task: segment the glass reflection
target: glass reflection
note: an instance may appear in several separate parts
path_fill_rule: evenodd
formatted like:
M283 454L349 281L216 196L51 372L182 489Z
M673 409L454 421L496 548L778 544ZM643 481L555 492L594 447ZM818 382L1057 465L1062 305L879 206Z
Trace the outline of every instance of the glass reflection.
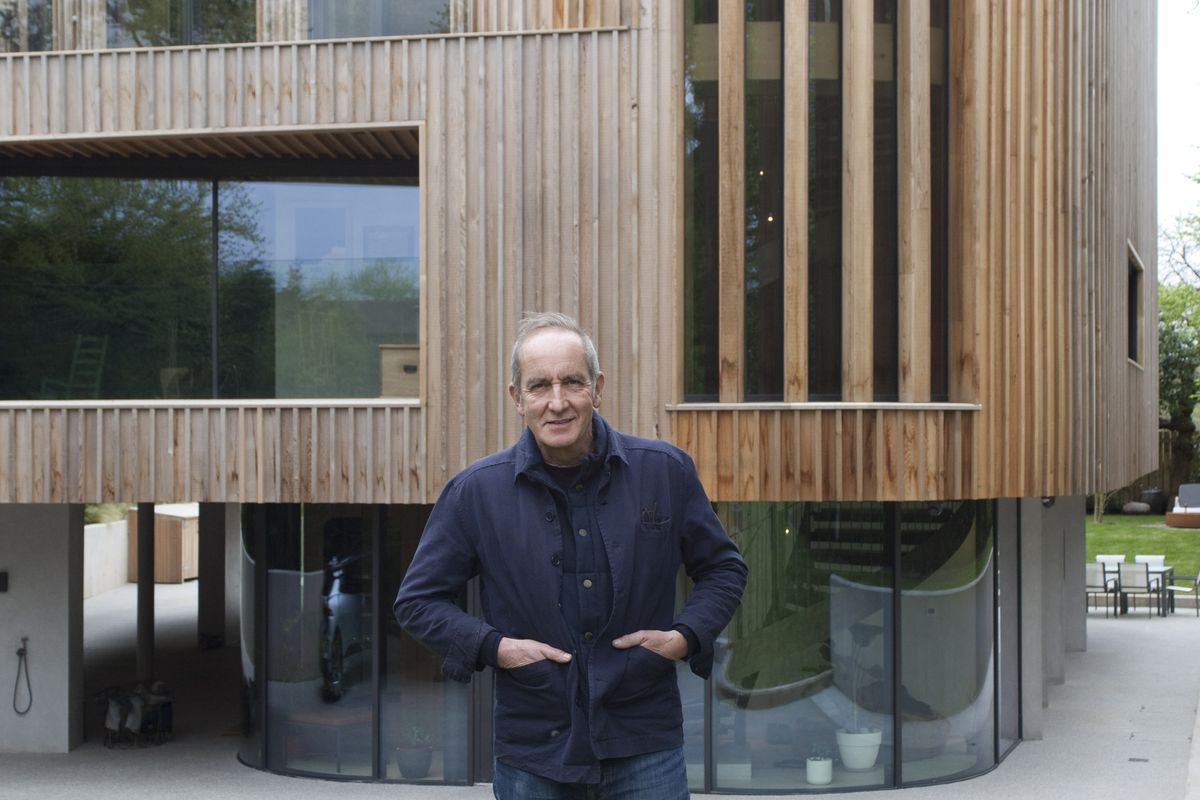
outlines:
M0 3L0 52L22 52L43 51L53 49L53 28L52 5L50 0L26 0L22 3L15 0Z
M267 506L267 516L275 519L267 538L266 593L268 634L266 655L268 740L267 769L280 771L367 777L373 775L372 602L374 595L371 585L373 518L368 509L356 506Z
M106 0L107 42L109 47L136 47L253 42L257 37L255 0Z
M891 539L884 505L877 504L772 503L717 504L718 512L750 566L750 580L739 611L719 641L712 685L713 788L717 790L796 790L809 788L807 759L829 757L833 766L829 788L865 788L892 783L892 606Z
M718 78L717 61L718 3L714 0L693 0L685 5L684 143L684 395L688 401L715 400L718 395L719 251Z
M449 0L407 0L400 2L391 0L309 0L309 15L312 39L355 37L432 34L449 33Z
M994 662L993 504L962 501L931 504L903 504L900 511L901 583L902 674L899 701L902 718L902 754L904 784L971 775L989 768L995 761Z
M5 399L189 398L211 396L211 192L208 182L74 178L11 178L0 179L0 319L0 395Z
M417 188L412 186L287 182L221 183L221 362L220 397L417 397L419 294Z
M783 85L782 76L783 42L782 32L783 4L778 0L753 0L746 4L745 42L746 68L744 111L745 127L745 271L745 398L751 401L780 400L783 395L783 168Z
M808 188L808 321L809 325L808 374L810 400L837 400L841 398L842 318L841 311L842 165L841 0L809 0L809 103L807 111L809 141Z
M875 35L873 99L873 168L873 267L874 283L873 302L874 400L894 401L899 399L899 285L898 264L899 242L898 213L898 118L895 45L897 32L895 0L876 0L874 11Z
M380 723L381 761L383 777L391 780L467 783L471 734L468 717L470 685L445 679L441 671L441 660L399 628L392 613L392 605L400 584L415 552L421 532L431 510L431 506L391 506L387 510L383 542L379 607L380 618L386 620L381 673Z

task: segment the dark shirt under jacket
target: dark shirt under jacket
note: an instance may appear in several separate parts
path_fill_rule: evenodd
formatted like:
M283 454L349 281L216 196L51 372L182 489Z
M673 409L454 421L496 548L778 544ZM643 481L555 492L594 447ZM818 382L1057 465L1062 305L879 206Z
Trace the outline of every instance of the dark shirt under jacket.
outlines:
M629 436L613 430L595 413L596 450L584 464L578 489L564 491L544 462L528 429L513 447L480 460L449 481L434 508L394 605L398 621L416 638L443 656L443 671L450 679L465 680L485 664L493 665L500 636L535 639L575 654L567 665L546 661L496 673L495 756L505 763L560 782L599 782L601 760L661 751L682 745L682 713L673 662L641 646L618 651L611 640L632 631L679 628L691 642L689 666L701 678L711 674L714 642L735 611L746 581L746 566L715 515L687 454L665 442ZM455 604L463 585L479 574L484 620L466 614ZM683 609L675 613L675 576L681 564L696 586Z

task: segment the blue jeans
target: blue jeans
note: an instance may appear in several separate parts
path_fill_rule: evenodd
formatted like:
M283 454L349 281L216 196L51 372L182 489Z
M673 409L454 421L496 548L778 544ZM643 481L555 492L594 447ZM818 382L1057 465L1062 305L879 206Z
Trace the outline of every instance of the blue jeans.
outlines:
M573 784L561 783L541 777L500 762L495 763L493 785L494 796L498 800L687 800L689 796L685 761L682 748L661 752L601 761L601 782L597 784Z

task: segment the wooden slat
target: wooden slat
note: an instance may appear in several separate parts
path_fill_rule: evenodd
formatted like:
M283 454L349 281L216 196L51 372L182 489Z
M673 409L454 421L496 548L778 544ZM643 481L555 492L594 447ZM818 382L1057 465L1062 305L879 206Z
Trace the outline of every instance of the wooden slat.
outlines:
M720 0L718 13L720 21L718 37L718 106L719 238L718 300L719 328L719 395L722 402L738 402L744 391L744 240L745 189L744 185L745 153L743 110L745 83L743 4L736 0Z
M842 249L842 398L847 401L865 402L873 399L873 325L874 275L873 252L874 110L874 44L873 5L863 0L852 0L843 5L843 69Z
M783 143L785 169L783 185L784 226L783 231L783 271L784 399L790 402L802 402L808 398L807 368L808 352L808 146L808 19L806 6L790 2L784 6L784 58L783 72L787 89L784 94Z
M911 2L899 5L897 23L898 163L899 256L898 260L899 400L906 402L928 402L930 398L931 242L930 105L930 36L929 3Z

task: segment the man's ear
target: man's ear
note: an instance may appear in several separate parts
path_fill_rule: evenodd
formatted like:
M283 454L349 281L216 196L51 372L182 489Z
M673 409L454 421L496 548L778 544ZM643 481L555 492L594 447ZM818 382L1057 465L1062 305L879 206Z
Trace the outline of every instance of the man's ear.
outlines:
M593 407L599 409L601 402L601 395L604 385L605 377L603 372L599 372L595 378L592 401Z
M519 415L524 416L525 410L521 401L521 395L519 391L511 382L508 387L508 391L513 401Z

